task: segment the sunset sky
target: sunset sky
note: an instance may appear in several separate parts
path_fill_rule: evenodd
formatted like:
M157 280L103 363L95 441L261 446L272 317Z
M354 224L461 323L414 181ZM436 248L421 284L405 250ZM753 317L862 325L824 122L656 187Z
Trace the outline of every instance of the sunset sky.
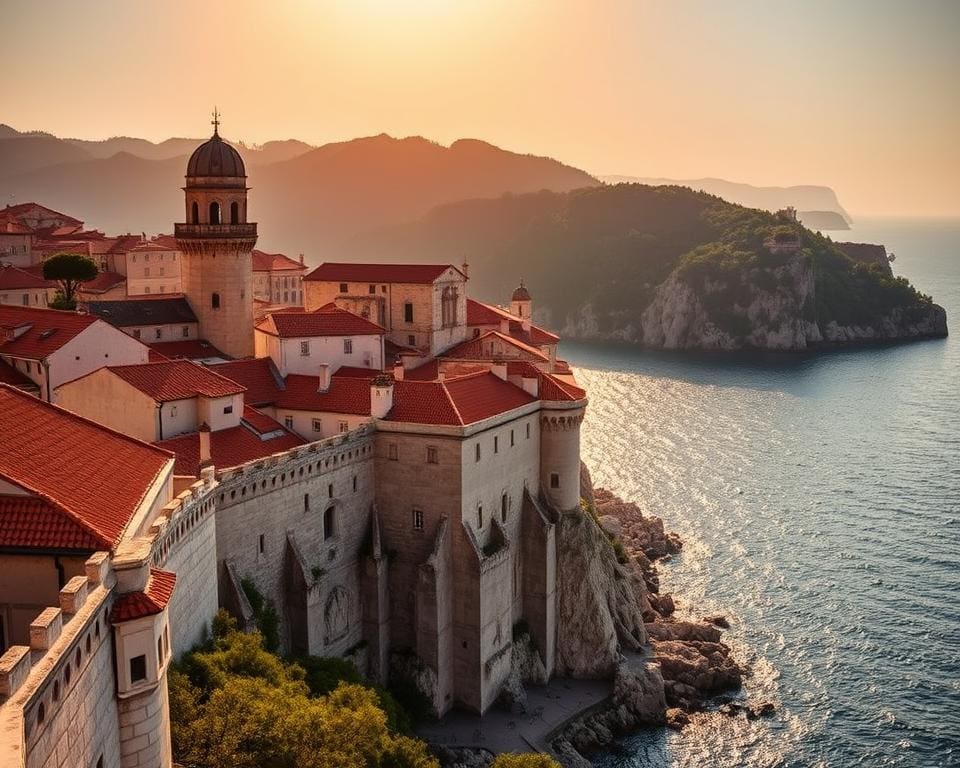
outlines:
M422 135L447 144L460 137L481 138L508 149L552 156L593 173L690 178L712 176L758 184L826 184L852 214L960 215L960 2L860 0L787 2L774 0L626 2L547 0L408 0L174 2L5 0L3 7L5 85L0 120L21 130L42 129L64 137L100 138L121 134L160 140L172 136L201 137L209 132L209 112L215 103L223 113L223 135L249 142L295 137L316 144L385 132L395 136Z

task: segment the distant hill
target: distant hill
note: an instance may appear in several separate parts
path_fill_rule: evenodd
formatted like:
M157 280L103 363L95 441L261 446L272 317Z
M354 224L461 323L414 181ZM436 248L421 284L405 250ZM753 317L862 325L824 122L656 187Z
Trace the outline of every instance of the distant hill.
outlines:
M572 337L637 341L654 347L729 349L756 347L767 349L802 349L820 344L902 339L946 335L946 313L877 261L873 246L849 247L849 256L830 240L784 217L729 203L717 197L684 187L623 184L580 189L565 193L547 192L459 202L439 207L419 220L353 238L337 255L346 259L470 263L471 294L492 301L504 301L522 276L534 297L534 317Z
M850 225L843 215L835 211L804 211L798 211L798 219L807 227L814 230L824 231L850 230Z
M626 182L655 186L668 185L681 185L716 195L728 201L753 208L757 208L773 212L789 206L808 214L812 212L833 212L842 217L847 226L834 228L847 229L852 220L840 204L834 191L827 186L803 185L784 187L763 187L713 178L678 180L663 178L610 175L598 177L604 182L614 184ZM814 227L818 229L826 229L829 227ZM833 223L840 224L835 219Z
M315 147L295 140L269 142L256 148L237 145L247 164L251 193L251 215L260 223L261 243L271 249L306 254L316 263L330 255L342 240L361 232L417 218L438 205L466 198L496 197L505 193L517 194L546 189L560 191L599 184L591 175L549 158L513 153L479 140L462 139L447 147L420 137L398 139L383 134ZM172 139L156 144L140 139L121 137L95 142L14 133L0 140L0 202L21 202L35 200L86 220L87 224L112 232L138 231L167 232L183 217L182 186L187 157L202 139Z

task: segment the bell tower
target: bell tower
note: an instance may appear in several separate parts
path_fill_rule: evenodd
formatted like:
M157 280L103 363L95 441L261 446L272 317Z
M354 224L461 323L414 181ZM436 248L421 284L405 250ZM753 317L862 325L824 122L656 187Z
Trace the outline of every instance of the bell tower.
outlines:
M194 151L188 162L185 188L185 223L175 223L175 236L183 259L181 269L183 290L199 322L200 335L221 351L235 359L254 355L252 260L252 251L257 239L257 224L247 222L247 192L245 167L239 152L218 135L219 113L213 112L214 135Z

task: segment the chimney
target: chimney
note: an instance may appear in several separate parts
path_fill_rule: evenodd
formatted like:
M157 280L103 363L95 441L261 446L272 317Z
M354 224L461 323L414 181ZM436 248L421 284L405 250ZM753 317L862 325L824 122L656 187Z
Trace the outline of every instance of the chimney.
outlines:
M461 270L464 276L469 279L469 264L465 259L462 264Z
M404 367L401 359L398 357L394 363L393 372L393 377L395 381L400 381L404 380Z
M392 408L393 404L394 383L388 374L382 373L371 381L371 417L378 419L385 418Z
M299 255L299 263L302 265L304 265L304 255L305 254L301 253Z
M329 390L331 381L330 369L329 364L325 363L318 364L318 392L326 392Z
M205 422L200 425L198 430L199 438L199 465L201 469L208 467L212 464L211 447L211 430L208 424Z

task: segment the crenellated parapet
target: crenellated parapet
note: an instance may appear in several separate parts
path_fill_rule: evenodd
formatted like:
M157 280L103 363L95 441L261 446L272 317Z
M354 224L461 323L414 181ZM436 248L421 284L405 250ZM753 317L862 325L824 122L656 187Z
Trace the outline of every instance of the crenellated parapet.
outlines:
M566 432L578 430L584 418L585 413L582 410L568 414L546 411L541 414L540 421L542 431L557 432Z

